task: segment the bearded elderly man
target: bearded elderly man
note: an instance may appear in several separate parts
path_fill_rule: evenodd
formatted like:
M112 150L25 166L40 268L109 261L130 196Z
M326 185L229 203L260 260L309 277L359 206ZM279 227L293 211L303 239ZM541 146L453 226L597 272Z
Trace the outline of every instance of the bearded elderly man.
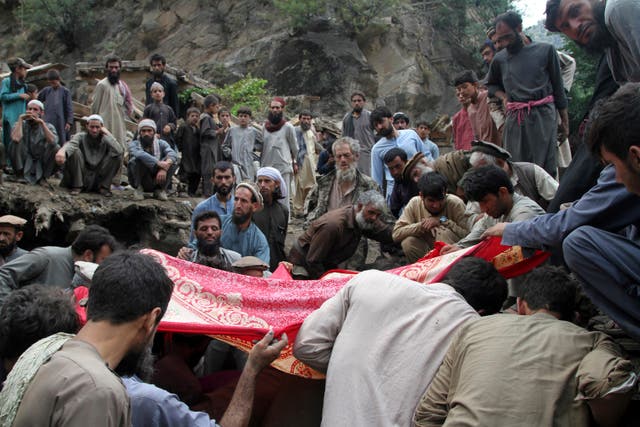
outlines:
M87 118L87 131L78 133L56 153L55 159L57 164L64 167L63 177L60 183L61 187L71 188L71 195L78 195L81 191L94 192L98 191L102 195L111 196L110 186L113 179L119 170L123 157L123 148L114 138L104 125L104 121L100 115L94 114Z
M177 168L177 157L175 152L167 142L156 137L156 123L150 119L142 119L138 125L139 139L132 141L129 145L129 155L128 174L130 183L136 190L136 198L140 200L144 198L142 191L153 192L156 199L163 201L168 200L166 190Z
M353 205L361 194L370 190L378 190L378 186L373 179L357 170L360 151L360 143L353 138L343 137L335 141L332 146L332 150L336 165L336 169L318 179L316 184L305 200L306 226L326 213L339 208Z
M27 251L17 246L18 242L23 238L23 228L27 221L23 218L12 215L5 215L0 218L0 267L5 264L27 253Z
M362 236L384 243L392 243L391 233L392 226L384 223L380 220L386 208L385 200L375 189L362 193L354 205L346 206L329 212L314 221L302 236L294 243L289 255L289 262L306 270L299 275L311 278L319 278L325 271L337 268L339 264L347 260L355 253Z
M27 105L27 112L19 117L11 133L12 142L9 148L9 158L14 169L18 182L37 183L45 186L48 178L52 175L55 165L55 155L59 148L58 141L58 135L54 126L44 121L44 105L39 100L31 100Z

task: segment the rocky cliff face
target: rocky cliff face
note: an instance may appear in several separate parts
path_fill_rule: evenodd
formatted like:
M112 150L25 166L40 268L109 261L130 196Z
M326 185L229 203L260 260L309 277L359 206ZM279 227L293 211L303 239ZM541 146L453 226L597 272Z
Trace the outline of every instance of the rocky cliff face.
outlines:
M421 118L432 119L439 113L454 113L458 107L449 83L454 73L465 68L478 66L478 59L470 56L459 46L449 41L445 35L435 31L431 21L434 11L429 2L404 4L389 16L370 26L355 37L348 35L329 18L315 20L303 31L292 33L285 20L269 1L227 0L212 2L194 0L181 2L149 0L134 3L119 1L94 1L92 30L82 35L82 42L76 50L68 53L52 32L36 32L20 27L20 5L11 7L15 2L5 1L3 9L13 13L3 13L0 19L0 58L17 55L34 62L64 62L72 67L62 75L73 82L73 63L80 61L101 61L108 53L116 53L125 59L146 60L153 52L163 52L171 64L197 73L217 84L228 83L248 74L267 79L271 93L282 95L311 95L320 99L311 103L311 110L317 114L339 117L347 111L349 94L358 88L367 94L372 107L384 103L391 109L404 111L414 119Z

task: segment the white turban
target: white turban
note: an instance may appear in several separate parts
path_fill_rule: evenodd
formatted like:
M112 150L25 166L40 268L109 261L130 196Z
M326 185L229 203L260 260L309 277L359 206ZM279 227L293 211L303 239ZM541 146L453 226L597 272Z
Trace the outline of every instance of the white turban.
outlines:
M276 169L272 167L262 167L256 172L256 177L265 176L279 183L279 187L282 195L285 200L288 196L288 190L285 182L282 177L281 173Z
M102 117L100 115L96 114L93 114L85 118L87 122L92 121L90 120L95 120L99 121L102 125L104 125L104 121Z

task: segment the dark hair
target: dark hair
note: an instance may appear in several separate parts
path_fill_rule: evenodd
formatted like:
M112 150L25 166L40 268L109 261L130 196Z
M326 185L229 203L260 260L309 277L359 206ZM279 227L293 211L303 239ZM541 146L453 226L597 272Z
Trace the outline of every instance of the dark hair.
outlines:
M406 151L398 147L393 147L395 148L392 148L386 152L383 159L385 164L388 163L392 162L396 157L400 157L403 162L407 162L408 158Z
M415 125L416 128L421 127L419 126L424 126L429 128L430 130L431 128L431 124L425 120L419 120Z
M465 195L470 201L481 201L486 195L491 194L498 195L500 187L505 187L512 195L514 191L513 185L508 175L504 170L493 165L488 165L481 167L470 169L465 175L462 185Z
M481 53L488 47L494 52L495 52L495 47L493 43L490 39L486 39L479 49L480 54Z
M159 321L166 311L174 285L163 267L152 256L131 251L123 251L106 258L96 270L91 283L87 305L87 320L98 321L107 321L113 324L120 324L132 321L158 307L162 310Z
M221 219L218 213L214 211L205 211L195 217L193 222L194 224L194 230L197 230L199 222L204 221L210 219L217 219L219 227L221 227Z
M25 92L28 93L33 93L38 91L38 87L34 84L30 84L32 83L26 85L26 89Z
M371 127L375 127L376 124L382 122L383 118L391 118L394 116L388 108L383 106L379 106L372 111L370 117L370 121Z
M362 101L366 101L366 98L363 92L359 91L354 91L351 93L350 100L355 96L359 96L364 100Z
M235 176L234 169L232 163L231 163L227 161L218 161L214 166L213 170L215 176L215 170L218 170L222 172L222 171L231 170L232 177L233 176Z
M407 126L410 122L409 116L406 114L402 112L396 112L393 116L393 120L394 124L396 121L402 120L406 122L407 124Z
M222 115L221 114L226 112L227 113L230 115L231 115L230 109L222 107L224 108L220 108L218 112L218 116Z
M480 258L472 257L464 257L454 264L441 281L450 285L461 295L474 310L478 311L483 310L483 315L489 315L499 312L508 295L508 286L506 281L495 268L492 264Z
M533 310L545 309L560 314L562 320L566 320L571 321L574 316L574 312L577 293L578 288L576 282L562 267L546 265L535 269L526 275L522 281L516 287L516 293L518 297L527 302L528 307Z
M308 116L312 118L314 118L313 117L312 113L308 110L304 110L300 112L298 116L298 119L300 119L304 116Z
M471 70L464 70L456 75L454 78L453 85L456 86L466 83L476 83L479 81L475 72Z
M155 61L161 61L162 65L166 65L166 58L162 55L158 53L154 53L150 58L149 62L150 64L150 65Z
M447 180L444 176L437 172L429 172L422 175L418 181L417 186L418 190L421 194L422 197L430 197L441 200L445 198L448 184Z
M522 20L521 15L514 11L508 11L501 14L496 17L494 21L494 27L497 27L498 22L502 22L508 26L514 31L518 31L518 29L522 24Z
M47 80L52 81L57 80L61 80L60 75L60 73L55 69L50 69L47 73Z
M106 228L96 225L89 225L82 230L71 245L72 251L77 255L83 254L86 250L90 250L96 255L105 244L113 251L115 251L117 244L115 239Z
M187 118L190 114L195 113L197 113L199 116L201 113L201 112L199 108L195 107L191 107L187 109Z
M212 105L216 105L220 103L220 99L217 95L213 94L210 94L205 97L203 104L204 102L204 107L207 108Z
M110 55L112 56L108 56L105 62L105 68L107 68L109 63L116 62L118 62L121 69L122 65L122 61L121 60L118 56L114 55Z
M559 11L560 4L562 0L547 0L545 11L546 16L544 24L545 29L546 29L550 32L560 32L560 30L556 27L555 23L557 19L558 9Z
M240 106L237 111L237 115L244 114L249 115L251 118L252 114L252 110L247 106Z
M640 83L627 83L618 89L611 97L599 102L593 110L591 116L591 122L588 139L588 146L596 158L600 156L602 147L623 161L627 159L629 148L633 145L640 145Z
M0 310L0 357L11 358L17 358L30 346L41 339L59 332L76 333L80 324L72 299L72 294L57 288L34 284L23 287L13 291L7 296Z

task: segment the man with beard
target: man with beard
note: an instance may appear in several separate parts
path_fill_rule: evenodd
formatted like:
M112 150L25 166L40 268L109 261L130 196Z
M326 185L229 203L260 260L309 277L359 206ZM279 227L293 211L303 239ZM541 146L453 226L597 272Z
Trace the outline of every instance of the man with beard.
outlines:
M151 86L156 82L162 85L164 89L164 94L162 102L172 108L173 112L175 113L176 117L180 117L178 97L178 90L176 81L167 75L165 73L166 59L162 54L154 53L150 59L150 69L152 77L147 80L145 86L145 94L146 98L145 105L149 105L153 103L153 99L151 95Z
M635 0L548 0L546 6L546 15L545 28L551 32L561 32L588 51L600 53L604 50L613 78L618 84L640 81L640 4Z
M522 19L516 12L508 12L498 16L495 21L497 43L506 47L496 54L490 68L487 80L489 95L501 98L507 109L507 116L503 131L504 147L512 154L514 161L534 162L542 167L552 176L557 176L557 110L560 114L562 131L561 141L568 135L568 123L567 102L557 54L553 46L546 43L533 43L525 45L521 36L522 28ZM531 72L531 70L542 70L539 72Z
M312 115L309 111L304 111L299 114L299 126L294 127L298 146L298 150L297 163L299 167L299 171L295 176L295 192L291 207L295 216L303 217L304 205L306 197L316 183L315 173L320 147L317 141L316 133L312 128Z
M44 105L39 100L30 100L27 106L27 113L20 116L11 133L12 144L9 148L9 158L14 169L15 175L18 182L47 185L47 180L53 173L55 165L55 155L59 148L58 141L58 135L54 126L44 121Z
M360 155L357 167L360 172L368 176L371 176L371 151L376 141L370 119L371 112L363 107L366 101L365 95L361 91L356 91L351 94L350 102L351 100L352 111L347 113L343 119L342 136L353 138L359 142L360 146Z
M205 211L197 216L194 221L195 225L196 249L187 251L181 251L177 257L192 262L210 267L226 271L232 271L232 263L240 259L241 255L234 251L227 249L221 247L220 239L222 232L221 220L219 215L213 211Z
M363 235L379 242L389 244L393 242L391 236L392 226L381 221L386 205L384 199L377 190L370 190L361 194L355 204L330 211L311 223L310 227L295 241L287 259L294 265L294 273L312 279L319 278L325 271L337 268L339 264L350 258L355 253ZM307 272L295 273L296 266L302 267Z
M336 165L336 169L317 179L317 183L307 197L305 204L305 212L306 216L305 227L328 212L343 207L353 205L361 194L370 190L379 190L378 185L368 176L360 172L357 168L359 156L360 144L357 140L347 137L342 137L333 143L332 150Z
M281 174L285 182L285 186L288 191L291 187L292 174L298 174L298 168L297 160L298 152L298 147L294 127L284 119L284 109L286 104L283 98L276 97L271 100L268 118L264 125L262 137L262 142L258 141L256 145L257 150L261 152L260 159L260 165L263 167L268 166L276 168ZM287 209L290 209L290 202L289 197L281 199L280 202L284 204Z
M219 105L220 101L218 96L211 94L205 97L204 102L204 112L200 117L199 125L200 133L200 146L201 172L203 183L203 196L210 197L214 192L211 178L213 173L214 167L219 160L222 160L222 154L219 137L224 131L218 117Z
M254 214L263 208L263 201L259 190L253 183L243 182L236 186L235 192L233 214L222 218L222 235L220 241L223 248L230 249L244 256L254 256L269 264L270 261L270 254L269 245L264 235L252 220Z
M257 172L257 184L264 203L263 209L254 213L253 220L268 240L270 252L270 270L273 271L277 268L280 262L286 260L285 249L285 242L288 225L288 211L281 203L277 203L278 200L286 197L286 189L283 178L277 169L270 167L262 167Z
M23 287L32 284L41 284L54 287L67 288L71 286L75 271L74 262L79 261L85 261L99 264L116 249L116 242L113 236L104 228L97 225L90 225L81 231L71 245L67 247L46 246L37 248L3 265L0 269L0 304L11 290Z
M213 172L213 189L215 193L210 197L199 203L194 209L192 215L192 224L190 236L190 242L195 244L195 223L193 220L199 215L208 211L213 211L217 213L222 217L230 216L233 212L234 204L234 195L233 190L236 180L234 173L233 167L230 162L223 161L216 163Z
M388 201L393 189L393 178L384 163L384 157L387 151L396 147L403 149L409 158L418 152L422 152L422 141L416 132L412 129L402 130L396 130L393 125L391 111L385 107L378 107L372 113L370 118L372 126L378 134L382 137L374 146L371 153L371 175L374 180L384 192Z
M56 425L128 426L131 422L130 403L124 386L114 370L119 366L137 366L140 358L151 344L158 324L166 311L173 288L173 283L164 270L152 257L138 253L122 252L105 261L94 273L87 303L87 321L75 337L65 334L57 334L35 343L15 365L5 385L2 402L10 408L8 412L2 411L6 424L15 426Z
M3 140L2 155L0 167L4 168L6 165L4 155L8 150L11 143L11 131L15 123L21 115L25 113L26 101L30 99L30 95L26 93L26 85L24 80L27 74L27 70L33 67L21 58L14 58L7 61L11 74L2 80L0 92L0 98L2 105L2 118Z
M170 147L169 143L156 137L156 123L150 119L142 119L138 125L139 140L132 141L129 145L129 157L128 172L130 184L136 189L136 198L140 200L144 199L142 191L153 192L156 199L163 201L168 200L166 190L171 181L177 166L177 157L175 151Z
M5 264L27 253L28 251L18 247L17 244L23 237L23 228L27 221L25 219L12 215L5 215L0 218L0 267Z
M432 248L437 240L447 243L454 243L466 236L469 232L470 214L466 212L465 204L461 199L454 195L446 193L447 184L445 178L437 172L431 172L422 176L417 184L419 195L411 199L393 228L393 240L401 243L403 251L409 263L413 263L424 256Z
M99 81L96 86L93 96L93 102L91 108L92 114L99 114L103 119L103 123L106 128L110 130L114 138L120 145L123 151L127 148L125 119L133 113L133 107L131 91L126 83L120 79L120 72L122 65L121 60L115 56L107 58L105 67L107 72L107 77ZM117 182L120 177L116 177Z
M454 80L454 84L457 97L463 99L463 104L467 105L466 111L473 133L474 140L488 141L499 146L501 145L501 140L500 135L490 113L490 108L488 102L488 92L484 89L479 89L479 81L474 71L466 70L457 75Z
M482 240L484 232L490 227L500 222L513 222L524 221L545 213L539 205L527 197L515 193L512 183L508 175L504 170L492 165L472 169L466 173L462 184L467 200L478 202L481 212L487 214L481 220L477 221L467 236L455 244L445 246L441 251L442 255L464 248L470 247L478 243Z
M71 188L71 195L78 195L81 191L96 192L108 197L112 194L110 190L111 182L118 172L123 158L123 151L122 146L105 127L101 115L94 114L87 118L86 132L80 132L74 135L70 141L59 149L55 156L56 163L60 166L65 165L60 187Z

